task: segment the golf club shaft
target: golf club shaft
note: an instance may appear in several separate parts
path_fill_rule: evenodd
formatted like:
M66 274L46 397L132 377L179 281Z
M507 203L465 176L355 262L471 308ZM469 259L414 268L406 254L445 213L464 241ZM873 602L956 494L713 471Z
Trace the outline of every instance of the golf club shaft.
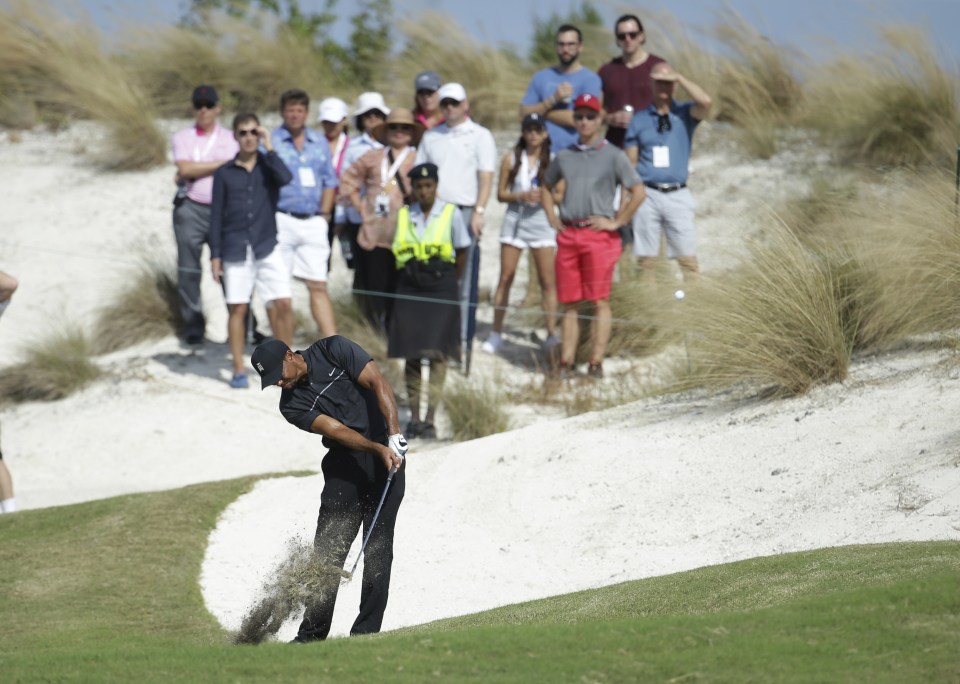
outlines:
M373 531L378 517L388 491L396 470L396 466L390 470L387 480L371 522L366 534L363 540L361 548L350 571L350 575L352 576L359 562L361 556L362 556Z

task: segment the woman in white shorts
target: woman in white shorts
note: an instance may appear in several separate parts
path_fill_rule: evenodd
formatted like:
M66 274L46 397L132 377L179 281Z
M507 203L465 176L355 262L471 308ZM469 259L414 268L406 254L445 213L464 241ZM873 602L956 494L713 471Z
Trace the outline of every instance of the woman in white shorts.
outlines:
M542 117L535 113L525 116L522 125L522 134L514 150L503 157L501 165L498 188L498 200L508 203L501 230L501 272L494 300L495 309L493 331L481 347L485 352L496 353L502 345L502 328L510 291L522 251L528 247L531 251L538 275L543 309L548 337L545 345L548 349L559 342L554 334L557 305L555 278L556 235L540 203L541 181L552 157L549 137Z

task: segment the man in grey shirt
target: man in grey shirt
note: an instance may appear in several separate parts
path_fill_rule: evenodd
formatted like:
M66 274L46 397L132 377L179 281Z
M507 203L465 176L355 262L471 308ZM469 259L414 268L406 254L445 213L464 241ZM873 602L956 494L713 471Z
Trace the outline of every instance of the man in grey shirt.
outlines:
M551 225L558 231L556 264L558 300L563 306L560 376L567 379L574 374L576 349L579 338L578 304L585 300L594 303L595 310L591 333L591 351L587 373L590 377L603 378L602 363L611 332L611 314L609 299L614 269L623 248L617 228L628 223L646 195L641 179L622 151L606 141L600 133L601 109L599 100L593 95L583 94L574 102L574 124L578 133L578 143L558 152L543 178L549 192L542 193L541 200ZM562 179L566 186L557 217L552 190ZM623 186L625 196L618 210L613 206L617 185Z

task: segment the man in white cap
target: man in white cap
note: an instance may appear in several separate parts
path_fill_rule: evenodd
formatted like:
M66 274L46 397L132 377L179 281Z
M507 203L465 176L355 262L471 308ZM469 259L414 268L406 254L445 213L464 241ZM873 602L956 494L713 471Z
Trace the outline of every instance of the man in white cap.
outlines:
M375 92L364 92L358 98L353 111L354 124L359 134L350 139L342 164L342 171L347 169L368 151L384 147L372 134L373 129L384 122L391 109L386 106L382 94ZM357 238L362 221L362 217L350 203L348 198L341 196L337 200L343 211L343 222L337 233L341 240L341 244L348 267L354 268L353 257L357 252ZM353 288L357 290L357 282Z
M335 174L339 181L342 171L346 169L345 162L346 154L349 141L346 131L348 126L348 106L341 98L329 97L319 102L318 121L322 128L329 147L331 163ZM345 209L338 201L334 207L333 230L328 234L331 247L334 235L340 236L341 241L341 249L344 259L349 262L352 258L352 254L348 237L342 234L346 218Z
M479 256L478 241L484 229L486 205L490 197L497 158L496 145L490 131L469 118L469 102L464 87L458 83L446 83L439 90L440 107L445 117L444 122L424 134L418 149L416 164L433 163L438 167L440 180L436 195L443 201L457 205L470 229L472 240L467 256L466 268L460 281L461 323L461 338L463 351L469 355L468 339L475 324L475 307L471 307L479 273Z

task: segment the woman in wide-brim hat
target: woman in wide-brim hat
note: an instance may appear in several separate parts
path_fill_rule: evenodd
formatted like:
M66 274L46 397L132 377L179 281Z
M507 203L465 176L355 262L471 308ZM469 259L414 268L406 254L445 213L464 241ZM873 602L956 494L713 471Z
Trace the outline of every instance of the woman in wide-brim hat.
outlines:
M415 147L418 146L426 127L420 122L415 120L414 116L411 110L404 108L395 108L389 113L384 122L379 124L372 128L371 135L383 145L388 146L391 144L388 140L388 133L392 128L408 127L411 137L409 144Z
M368 151L341 174L339 192L362 217L354 258L355 264L354 290L383 294L367 294L358 298L368 321L375 327L386 331L397 280L397 272L392 247L399 209L409 201L410 183L407 174L413 166L416 155L415 147L426 128L415 120L411 111L404 108L397 108L391 111L384 122L371 129L370 134L385 146Z

